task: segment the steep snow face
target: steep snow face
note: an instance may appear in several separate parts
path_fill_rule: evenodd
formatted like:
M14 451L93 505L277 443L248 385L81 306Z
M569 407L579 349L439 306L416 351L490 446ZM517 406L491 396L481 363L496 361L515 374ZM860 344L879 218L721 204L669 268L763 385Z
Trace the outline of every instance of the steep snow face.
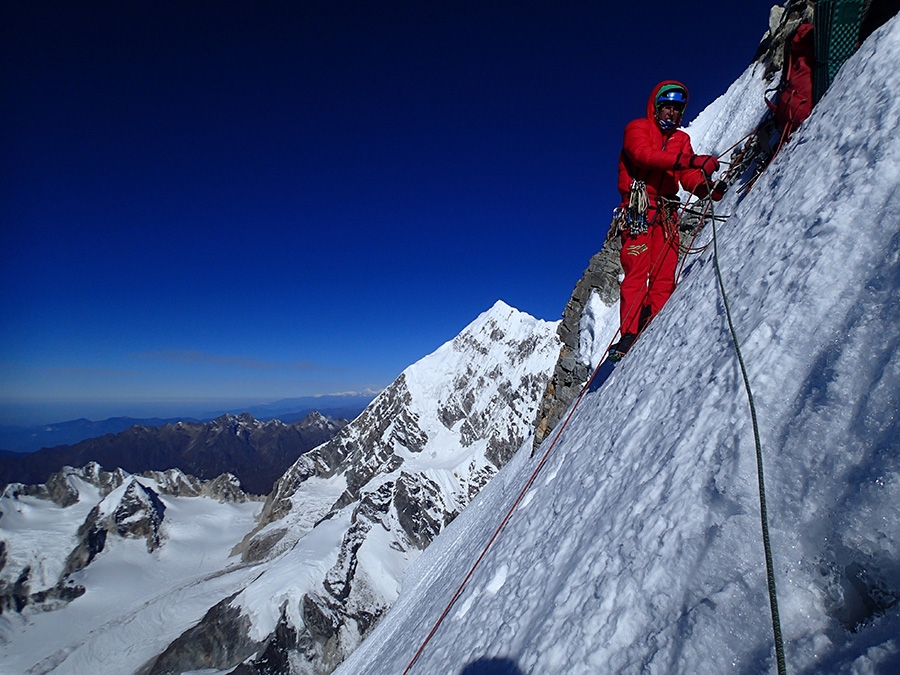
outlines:
M758 411L778 595L789 673L886 673L900 670L900 332L900 72L900 18L877 31L847 63L811 116L742 202L733 193L717 209L733 216L718 228L719 262ZM689 265L674 296L604 386L584 397L541 472L410 673L459 673L470 663L524 673L769 673L775 671L759 514L755 451L747 400L716 281L712 245ZM400 598L370 638L336 671L341 675L403 672L539 461L521 452L409 569ZM719 117L702 121L710 139L696 138L697 147L724 150L719 141L756 115L758 103L737 97L718 101Z
M698 114L686 130L691 137L695 152L721 155L753 131L767 110L765 101L767 89L775 86L778 81L770 82L765 79L765 67L763 63L755 62L730 86L726 92Z

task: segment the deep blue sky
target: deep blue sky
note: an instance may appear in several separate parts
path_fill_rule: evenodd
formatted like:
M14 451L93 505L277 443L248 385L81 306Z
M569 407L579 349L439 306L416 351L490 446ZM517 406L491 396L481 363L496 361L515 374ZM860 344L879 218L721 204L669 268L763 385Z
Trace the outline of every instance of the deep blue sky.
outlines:
M770 0L600 3L585 1L320 1L42 2L3 2L0 29L3 180L0 189L0 421L8 421L41 401L74 401L79 404L44 415L90 416L139 413L133 402L223 398L250 401L384 387L406 367L450 339L498 298L541 319L557 320L589 257L599 249L614 205L616 160L625 123L643 113L649 91L660 79L679 78L692 90L688 120L716 97L746 68L766 27ZM101 411L88 403L103 400L118 403Z

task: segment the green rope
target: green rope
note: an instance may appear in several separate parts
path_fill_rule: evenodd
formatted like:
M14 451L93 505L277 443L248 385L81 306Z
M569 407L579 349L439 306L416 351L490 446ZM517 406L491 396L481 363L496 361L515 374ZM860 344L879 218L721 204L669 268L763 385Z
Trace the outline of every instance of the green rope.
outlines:
M755 442L760 506L760 515L767 573L767 581L777 665L779 675L786 675L786 668L783 641L778 608L772 551L769 534L763 467L763 459L756 410L751 388L728 303L718 257L716 226L716 219L712 218L712 235L714 266L729 329L731 334L748 399Z

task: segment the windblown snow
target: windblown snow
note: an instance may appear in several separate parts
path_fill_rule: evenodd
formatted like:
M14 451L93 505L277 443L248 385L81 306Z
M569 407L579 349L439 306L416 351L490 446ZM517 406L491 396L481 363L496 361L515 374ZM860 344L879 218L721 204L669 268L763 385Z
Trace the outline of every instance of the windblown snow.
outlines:
M731 193L716 210L731 217L718 227L718 257L758 413L777 589L789 673L900 673L900 238L900 21L896 18L873 35L847 63L811 116L745 198ZM689 262L675 295L604 385L583 399L530 488L409 673L768 673L776 671L761 533L754 442L748 403L714 271L713 245ZM408 572L399 601L369 639L336 671L341 675L401 673L408 666L540 460L521 452L434 543ZM763 113L760 76L753 67L690 128L697 151L720 153L754 127ZM606 344L585 344L596 360ZM707 225L698 244L709 243L713 230Z

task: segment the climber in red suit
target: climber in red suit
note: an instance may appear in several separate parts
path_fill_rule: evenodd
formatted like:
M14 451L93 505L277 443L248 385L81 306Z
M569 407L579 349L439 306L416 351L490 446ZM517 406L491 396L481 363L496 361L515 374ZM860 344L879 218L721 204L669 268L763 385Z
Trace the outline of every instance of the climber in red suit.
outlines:
M709 178L720 166L715 156L694 154L688 134L678 128L688 99L687 87L677 81L663 81L655 87L648 101L646 116L632 121L626 126L618 170L618 188L623 197L622 213L630 213L621 235L622 245L620 257L625 276L620 287L620 313L621 339L610 350L610 357L617 361L628 351L640 332L674 292L679 242L677 222L678 186L703 198L709 193ZM724 191L719 186L713 192L712 199L721 199Z

